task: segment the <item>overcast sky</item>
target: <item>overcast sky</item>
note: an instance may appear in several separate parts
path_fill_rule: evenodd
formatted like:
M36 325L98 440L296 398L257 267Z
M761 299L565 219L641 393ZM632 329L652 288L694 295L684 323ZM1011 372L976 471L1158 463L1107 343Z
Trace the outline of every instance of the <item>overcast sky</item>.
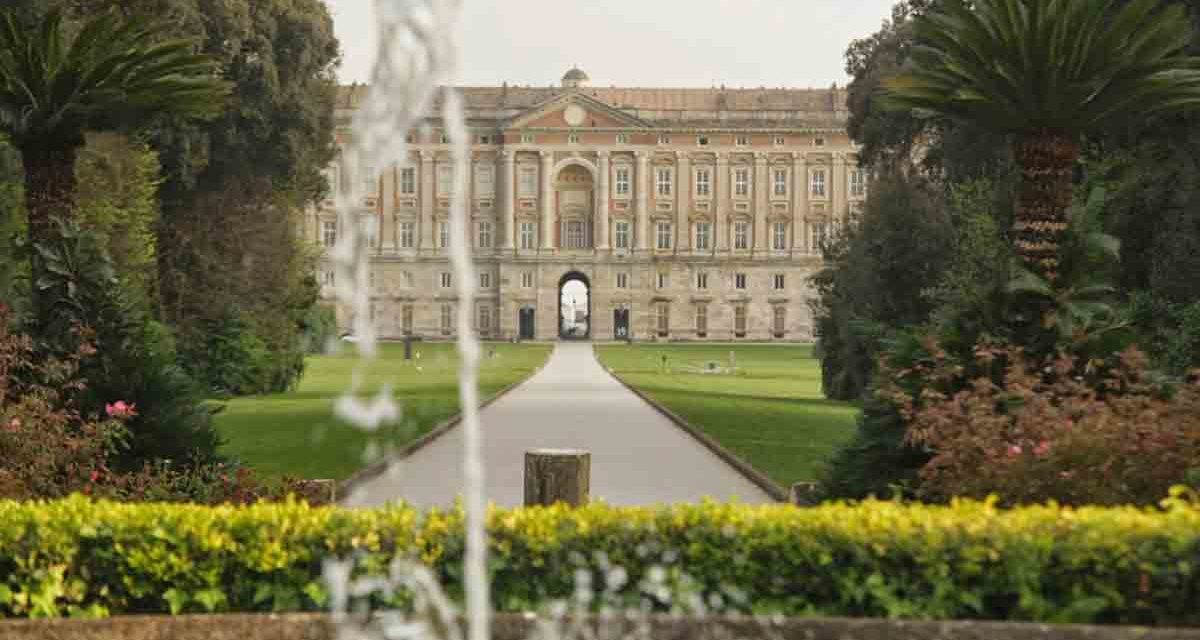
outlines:
M831 83L846 84L842 54L851 40L871 34L889 14L894 0L465 0L459 39L463 48L457 84L478 85L520 84L542 86L557 82L568 68L576 63L590 75L593 85L706 87L723 83L731 87L827 87ZM367 81L374 48L373 0L328 0L345 58L339 77L343 83Z

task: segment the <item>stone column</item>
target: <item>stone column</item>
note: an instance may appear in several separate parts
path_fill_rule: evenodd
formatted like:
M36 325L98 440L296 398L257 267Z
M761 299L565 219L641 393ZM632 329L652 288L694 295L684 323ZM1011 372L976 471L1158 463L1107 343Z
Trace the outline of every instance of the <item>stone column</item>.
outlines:
M839 152L834 154L833 159L832 175L830 177L830 196L831 200L830 221L839 225L845 223L847 200L847 179L845 154Z
M549 250L554 248L554 232L553 189L551 173L553 165L553 155L547 151L540 151L541 164L540 169L541 190L540 199L542 228L541 248Z
M500 246L501 250L510 251L514 249L516 233L515 226L515 158L513 152L509 150L500 151L501 159L501 166L499 185L501 192L501 205L502 219L500 232L502 236Z
M596 204L597 208L595 222L595 249L606 252L609 248L609 208L610 204L609 181L610 165L608 151L600 151L598 155L598 176Z
M792 227L793 239L792 247L794 252L801 253L807 251L806 226L808 183L805 157L803 153L797 152L793 154L793 196L792 200L793 212L793 223Z
M768 195L770 186L769 169L767 162L767 155L763 153L756 153L754 161L754 235L753 252L757 254L769 251L767 223L768 207Z
M649 237L647 204L648 188L648 154L643 151L636 151L636 167L634 185L635 192L636 246L637 251L645 251L649 249L648 241Z
M389 179L393 173L383 169L380 173L377 183L377 207L378 214L377 218L378 248L380 253L395 253L397 248L396 235L396 222L393 209L389 205L389 186L391 184L393 193L396 185Z
M420 250L424 253L433 253L436 249L436 236L434 214L437 197L436 193L435 156L433 151L420 151L420 160L419 176L420 218L419 222L420 234Z
M689 252L691 247L690 210L691 193L693 182L690 158L685 152L677 152L676 185L676 232L675 253Z
M729 205L731 177L729 173L728 159L725 155L717 153L715 172L713 177L715 192L715 223L714 233L715 237L713 241L717 252L725 252L729 250L731 244L729 240L730 234L728 210Z

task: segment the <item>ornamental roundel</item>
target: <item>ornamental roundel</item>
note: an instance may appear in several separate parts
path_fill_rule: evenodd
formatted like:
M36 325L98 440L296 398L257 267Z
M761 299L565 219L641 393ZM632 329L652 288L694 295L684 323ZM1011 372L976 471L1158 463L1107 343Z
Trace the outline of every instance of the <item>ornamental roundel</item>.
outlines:
M586 116L586 112L582 107L572 104L567 106L564 112L564 118L568 125L577 126L584 122Z

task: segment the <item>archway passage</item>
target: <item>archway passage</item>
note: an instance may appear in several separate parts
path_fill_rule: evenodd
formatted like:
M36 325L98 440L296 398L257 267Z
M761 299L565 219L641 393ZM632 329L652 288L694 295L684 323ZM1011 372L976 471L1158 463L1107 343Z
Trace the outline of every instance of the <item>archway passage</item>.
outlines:
M590 282L586 275L573 271L566 274L560 279L559 288L559 335L561 339L591 339L591 299Z

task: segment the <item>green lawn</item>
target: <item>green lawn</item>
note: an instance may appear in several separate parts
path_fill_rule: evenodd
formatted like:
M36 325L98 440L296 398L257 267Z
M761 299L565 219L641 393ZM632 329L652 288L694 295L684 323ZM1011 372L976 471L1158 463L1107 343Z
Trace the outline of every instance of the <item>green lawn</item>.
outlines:
M796 481L814 480L817 468L837 446L851 437L858 408L848 403L825 400L821 392L819 362L813 358L811 347L800 345L605 345L596 347L601 361L622 378L714 438L726 448L785 487ZM727 367L731 349L736 355L737 375L702 374L691 371L713 360ZM663 369L661 357L667 355L667 367Z
M222 453L237 457L267 476L290 475L305 478L345 478L363 466L363 455L372 438L377 444L400 446L428 432L433 426L458 412L457 356L452 343L417 343L413 347L420 360L404 361L402 344L382 343L379 357L365 368L358 395L373 396L385 382L391 384L402 411L402 421L371 436L334 418L332 401L345 392L358 361L350 348L340 355L311 357L299 388L290 393L233 399L217 417L217 428L226 442ZM485 357L480 368L480 398L488 398L507 385L527 377L544 362L550 351L550 345L484 344L484 353L494 350L495 357Z

